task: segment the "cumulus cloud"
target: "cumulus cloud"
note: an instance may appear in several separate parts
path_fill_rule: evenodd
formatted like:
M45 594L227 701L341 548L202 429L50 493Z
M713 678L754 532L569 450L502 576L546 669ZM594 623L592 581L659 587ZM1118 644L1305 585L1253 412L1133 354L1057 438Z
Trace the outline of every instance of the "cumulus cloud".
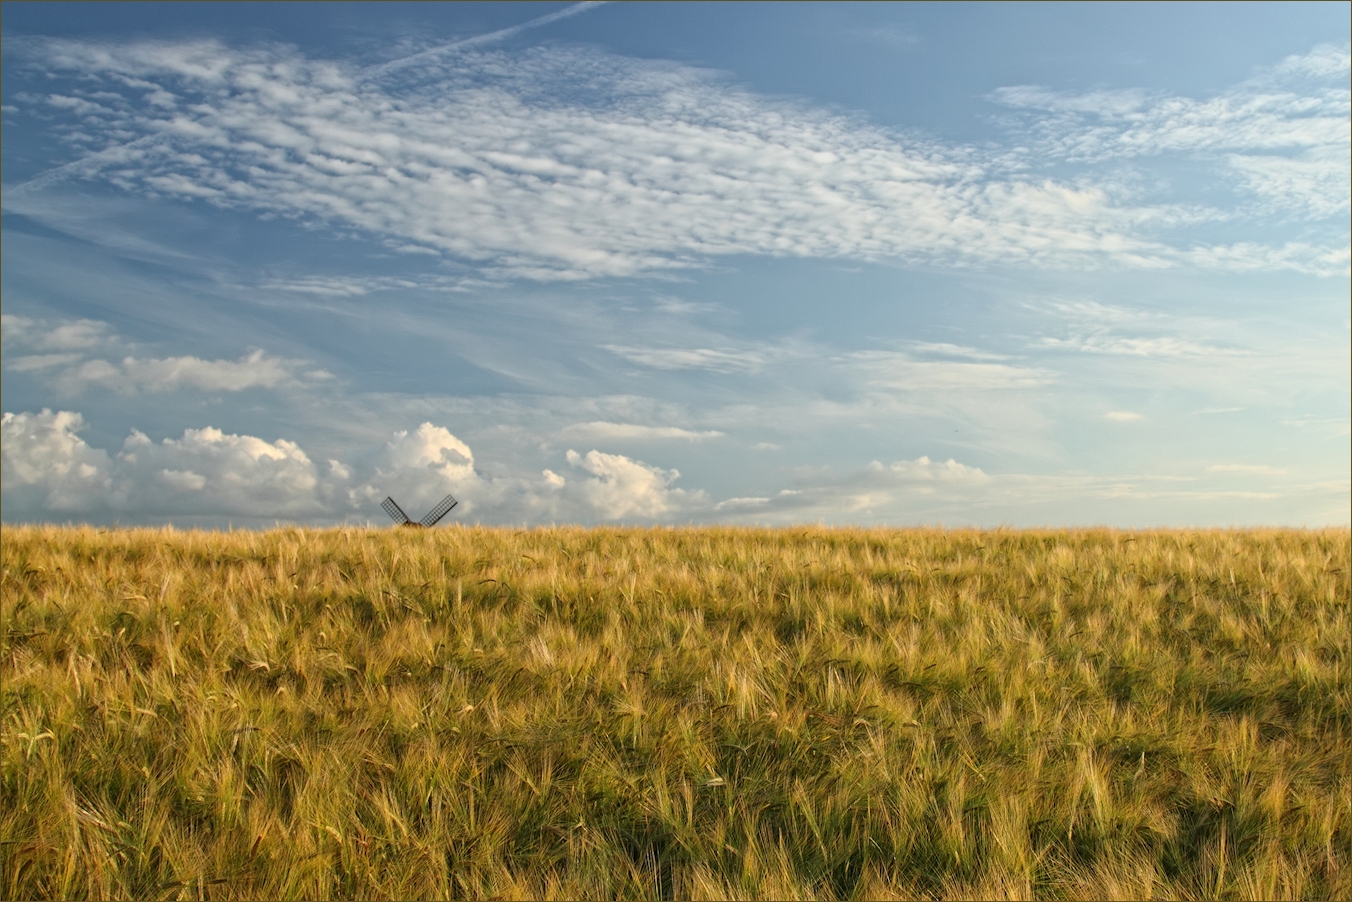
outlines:
M56 513L97 510L111 487L110 462L107 452L89 447L76 433L84 426L80 413L44 410L39 414L5 412L0 418L0 485L9 497L6 502Z
M678 471L652 467L620 455L606 454L593 449L584 456L570 449L566 454L570 466L582 469L596 478L582 481L580 493L605 519L620 519L633 516L644 517L657 517L679 507L686 493L682 490L673 490L668 487L679 475Z
M792 486L769 495L731 498L715 504L702 492L675 488L679 473L614 453L568 451L563 473L547 468L537 475L483 472L468 445L448 430L430 423L395 434L371 457L349 464L334 460L317 462L292 441L231 434L207 426L157 441L134 430L115 454L89 445L79 435L84 420L77 412L44 410L37 413L5 413L0 419L0 484L6 521L72 518L133 523L175 521L268 525L278 520L320 523L383 521L378 502L391 493L415 516L451 491L461 500L456 519L488 523L745 521L790 523L821 518L839 522L1010 522L1010 517L1036 523L1037 512L1070 502L1265 502L1297 496L1332 501L1332 522L1346 522L1347 478L1306 481L1266 491L1197 484L1196 477L1160 475L992 474L951 458L943 461L924 456L885 463L876 461L843 476L826 469L799 472ZM1215 464L1205 469L1219 480L1231 475L1283 476L1286 469L1253 464Z
M341 62L313 59L277 46L234 49L212 41L111 43L26 39L7 44L7 52L65 86L44 100L49 109L80 113L64 134L81 158L13 190L32 192L63 178L100 178L133 192L305 220L374 235L407 252L427 251L475 262L485 274L542 279L580 279L668 270L731 254L1045 266L1235 264L1237 253L1193 256L1150 235L1151 224L1178 224L1181 209L1126 206L1104 187L1015 174L977 149L921 141L842 115L741 90L705 70L581 49L539 48L511 53L466 47L400 62L398 79L373 77ZM1346 102L1335 94L1229 95L1207 102L1105 94L1077 98L1013 87L997 94L1001 102L1067 117L1096 117L1094 128L1063 129L1056 139L1062 156L1094 159L1127 147L1136 153L1178 151L1346 147ZM1318 250L1308 255L1259 255L1261 267L1327 269ZM1249 165L1249 181L1290 195L1292 179Z
M119 481L118 492L113 501L119 508L139 511L268 515L289 518L320 517L332 507L342 481L342 467L328 467L326 473L294 443L280 438L272 442L251 436L227 434L216 428L186 429L181 438L154 442L140 432L132 432L116 457Z
M397 431L376 457L373 474L367 483L353 489L353 502L371 505L390 495L402 504L431 506L448 493L455 494L462 504L462 514L473 514L484 505L489 485L476 470L473 454L469 446L443 427L426 422L413 431Z
M928 456L923 456L911 461L898 461L888 465L875 461L870 464L867 472L871 474L880 474L890 481L915 481L975 484L983 484L989 481L988 476L980 469L961 464L951 458L943 462L931 461Z
M89 446L78 434L85 425L79 412L4 413L1 453L6 514L40 519L62 514L156 520L177 516L330 522L377 515L379 501L389 494L411 509L434 503L450 492L462 502L457 514L486 522L595 521L653 521L711 507L702 493L672 488L679 472L648 465L619 454L568 451L566 460L576 474L565 477L546 469L540 476L486 475L477 468L471 448L445 428L426 421L415 430L397 432L367 463L315 462L294 441L230 434L212 427L185 430L181 437L155 441L134 429L115 454Z
M84 425L80 413L44 410L39 413L4 413L3 418L3 487L8 503L57 513L90 514L126 512L138 515L228 515L310 518L322 516L333 506L336 472L323 473L299 447L283 438L271 443L255 437L226 434L212 427L185 430L181 438L156 443L134 430L115 456L89 446L77 434Z

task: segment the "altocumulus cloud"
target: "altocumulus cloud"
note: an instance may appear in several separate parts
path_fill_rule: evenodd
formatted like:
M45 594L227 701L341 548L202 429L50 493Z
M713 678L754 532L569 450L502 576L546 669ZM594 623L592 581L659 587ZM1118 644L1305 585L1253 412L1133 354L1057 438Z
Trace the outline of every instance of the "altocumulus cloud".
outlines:
M1233 179L1266 202L1318 220L1347 215L1352 187L1349 162L1352 98L1346 83L1352 64L1348 48L1324 45L1303 56L1292 56L1258 76L1206 100L1131 90L1075 94L1028 86L1001 88L992 98L1011 107L1036 111L1035 130L1040 152L1074 162L1099 161L1124 157L1144 157L1181 152L1203 156L1228 168Z
M62 178L100 178L133 192L297 218L381 236L394 249L448 254L475 263L488 275L550 279L624 276L701 264L712 255L739 254L983 264L1172 266L1180 264L1337 273L1348 268L1345 250L1313 246L1173 246L1152 235L1152 229L1215 216L1167 207L1132 206L1102 187L1023 176L1007 155L916 140L848 117L751 94L703 70L579 49L539 48L513 53L470 49L411 60L392 77L369 77L345 62L310 59L283 47L236 49L212 41L124 43L27 39L7 42L7 52L56 79L51 94L21 99L22 108L40 115L44 106L80 113L64 134L80 159L10 191L7 204ZM1305 186L1345 155L1346 137L1325 122L1346 98L1319 92L1320 117L1282 97L1245 119L1241 92L1185 108L1113 96L1077 98L1013 88L998 96L1008 104L1050 112L1060 131L1046 139L1061 157L1103 157L1144 150L1240 154L1232 166L1256 192L1310 206ZM1262 135L1281 134L1299 158L1256 157L1250 151ZM1178 145L1159 136L1200 131L1219 136ZM1323 68L1306 66L1300 78L1322 78Z

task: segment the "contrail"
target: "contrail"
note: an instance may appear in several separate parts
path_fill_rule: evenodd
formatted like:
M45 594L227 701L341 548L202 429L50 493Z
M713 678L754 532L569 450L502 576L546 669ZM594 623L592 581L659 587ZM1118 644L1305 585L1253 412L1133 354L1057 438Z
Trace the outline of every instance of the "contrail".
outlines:
M523 31L545 25L589 10L605 4L606 0L588 0L588 2L580 2L561 10L518 25L433 48L402 58L371 67L362 72L361 80L376 78L416 62L432 58L441 54L491 43L505 39Z
M101 164L116 159L128 150L151 146L167 138L162 132L139 138L124 144L113 146L68 163L43 172L20 184L5 188L5 194L9 196L23 195L49 186L68 177L81 175L98 169Z
M543 26L605 4L609 0L587 0L527 22L489 33L460 40L362 70L358 81L376 78L422 60L429 59L441 54L492 43L505 39L523 31ZM167 137L161 133L142 137L125 144L103 150L78 160L53 168L17 185L5 188L5 193L11 196L26 194L91 169L97 169L101 163L117 156L119 152L157 143Z

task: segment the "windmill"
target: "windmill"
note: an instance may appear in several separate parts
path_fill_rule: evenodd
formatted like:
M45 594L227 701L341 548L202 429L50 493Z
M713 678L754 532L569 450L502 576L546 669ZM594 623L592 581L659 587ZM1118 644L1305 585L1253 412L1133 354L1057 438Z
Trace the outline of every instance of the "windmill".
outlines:
M388 497L382 503L382 507L398 526L417 528L425 528L433 526L459 503L453 496L448 494L430 511L419 521L412 521L392 498Z

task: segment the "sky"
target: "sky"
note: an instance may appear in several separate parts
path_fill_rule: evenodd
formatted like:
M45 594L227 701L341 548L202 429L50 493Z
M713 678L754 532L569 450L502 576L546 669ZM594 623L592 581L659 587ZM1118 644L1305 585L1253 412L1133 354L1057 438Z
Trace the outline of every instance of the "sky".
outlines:
M447 521L509 525L690 523L1022 527L1347 526L1352 519L1348 4L561 4L83 4L3 3L0 260L3 521L222 527L388 522L378 503L389 494L416 518L449 492L461 501Z

